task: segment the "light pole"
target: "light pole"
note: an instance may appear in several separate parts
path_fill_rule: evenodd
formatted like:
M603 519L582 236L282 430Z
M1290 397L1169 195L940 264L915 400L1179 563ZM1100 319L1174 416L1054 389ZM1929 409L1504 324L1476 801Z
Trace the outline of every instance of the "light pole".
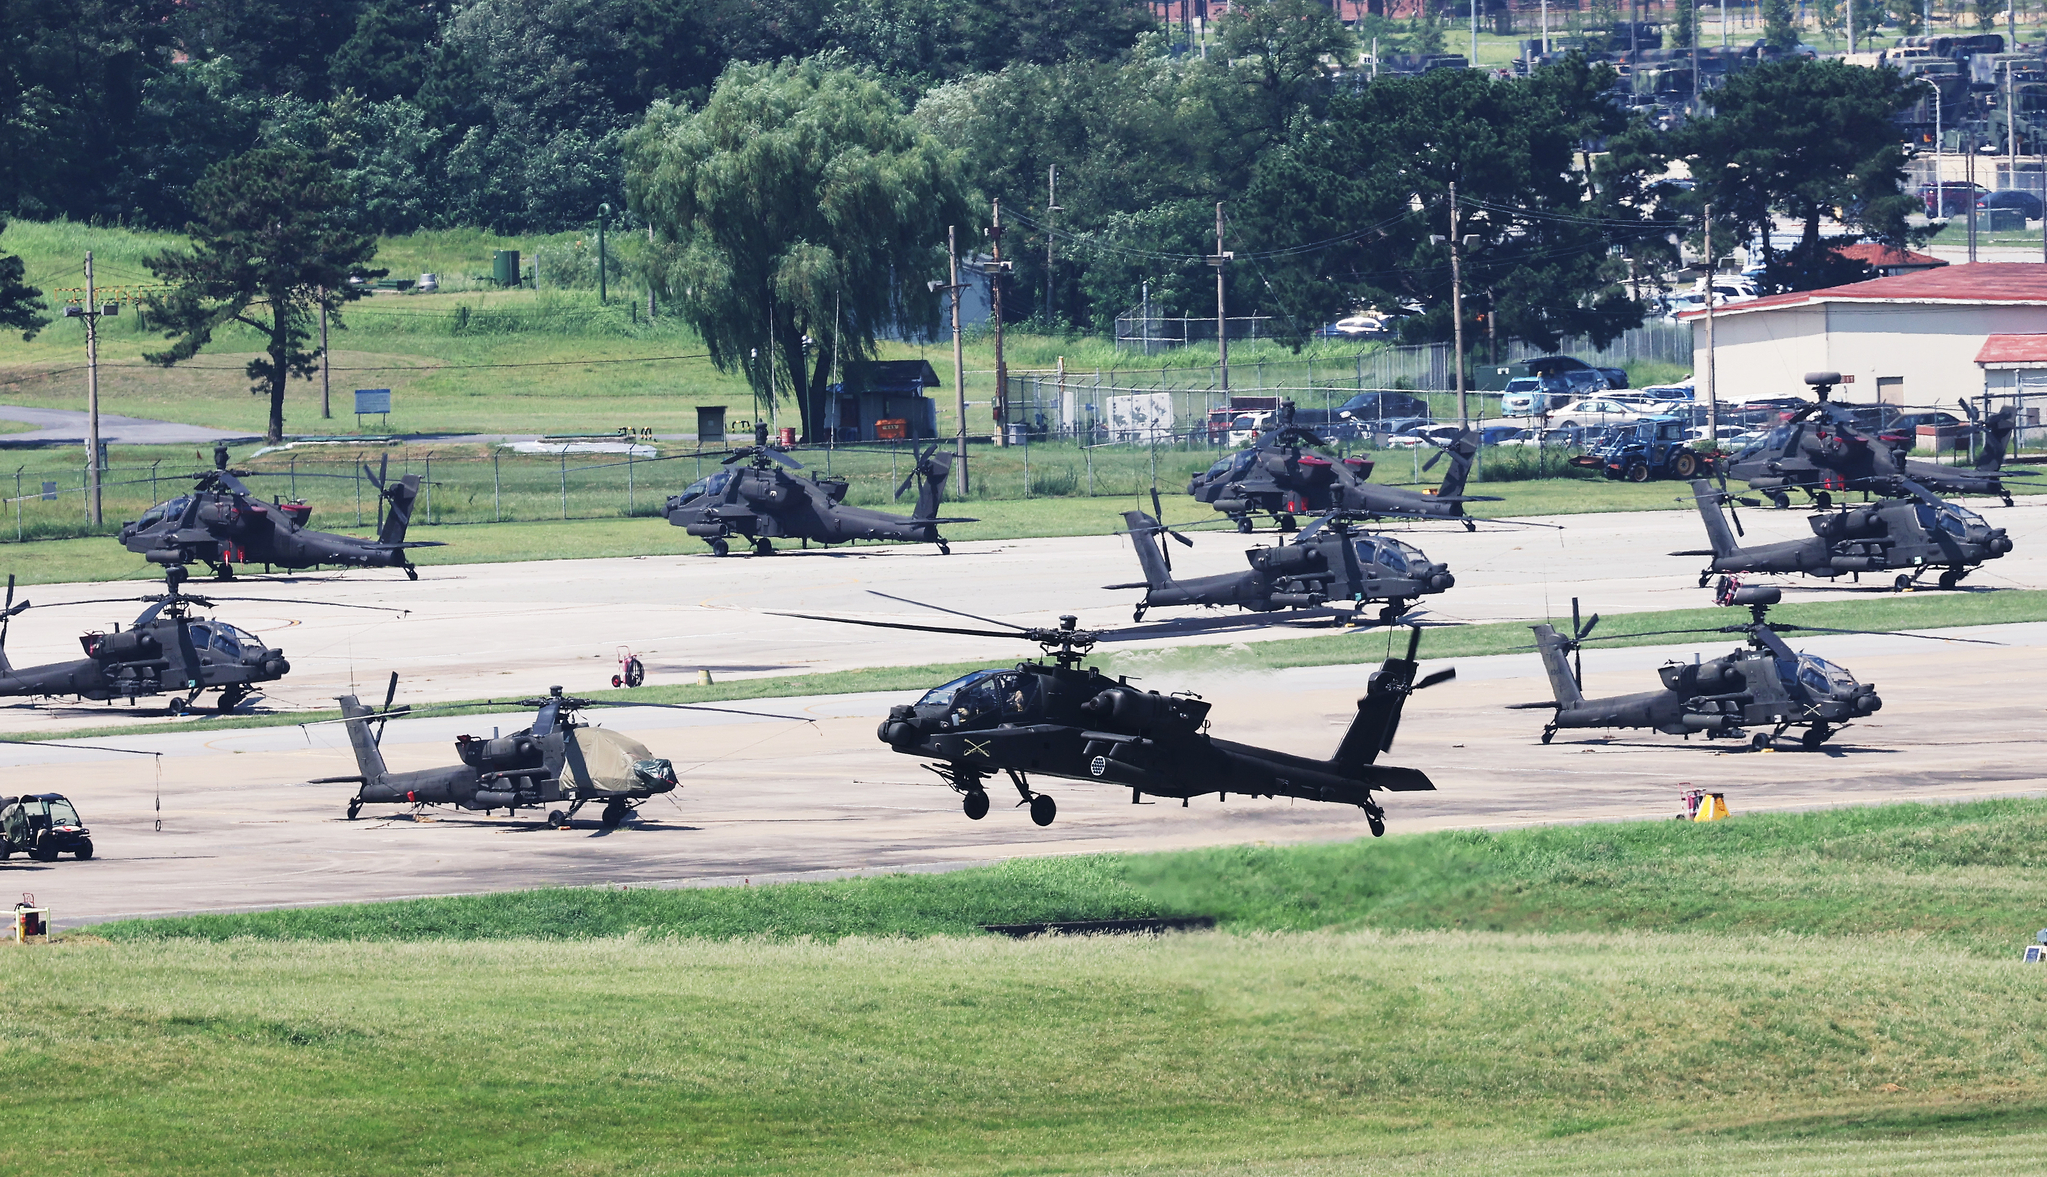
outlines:
M987 276L994 332L996 391L993 400L992 415L996 430L996 445L1006 445L1006 432L1008 423L1007 372L1004 349L1003 322L1002 278L1013 269L1012 263L1003 260L1001 254L1002 227L1000 223L1000 199L992 202L993 218L987 234L991 242L992 260L982 266L982 272Z
M1216 228L1217 254L1206 259L1216 270L1217 321L1219 358L1219 382L1221 391L1227 396L1229 389L1229 379L1224 267L1233 259L1233 251L1228 251L1223 248L1225 225L1222 201L1216 204Z
M1918 80L1932 90L1933 96L1932 100L1936 123L1936 132L1934 158L1935 168L1933 184L1935 203L1932 213L1933 219L1940 219L1945 215L1946 205L1942 167L1942 96L1938 85L1929 77L1921 76Z
M118 316L119 303L97 304L92 254L88 250L84 257L85 303L68 305L63 310L64 318L84 318L87 334L88 370L88 426L87 449L89 521L96 526L103 522L100 460L99 397L97 370L97 321L104 316Z

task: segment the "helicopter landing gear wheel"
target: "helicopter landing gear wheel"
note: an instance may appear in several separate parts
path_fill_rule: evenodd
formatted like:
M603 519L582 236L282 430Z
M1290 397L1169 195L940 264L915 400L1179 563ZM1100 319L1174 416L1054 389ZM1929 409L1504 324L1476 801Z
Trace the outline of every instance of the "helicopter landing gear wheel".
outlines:
M774 554L774 549L770 540L766 537L759 537L754 541L753 550L755 556L770 556Z
M1463 525L1467 533L1475 533L1476 529L1476 521L1467 519L1463 521Z
M1383 837L1386 829L1385 815L1383 809L1375 804L1370 804L1365 807L1365 813L1369 828L1373 837Z
M1772 745L1775 739L1771 733L1759 732L1754 735L1751 740L1751 746L1753 750L1758 751L1768 750Z
M1134 607L1132 618L1133 622L1141 622L1146 610L1146 605L1140 604Z
M1820 510L1828 510L1833 506L1830 494L1824 491L1814 493L1813 499L1815 507Z
M216 703L215 711L219 714L226 714L231 712L253 692L244 684L234 684L224 688Z
M707 543L714 557L723 557L729 555L729 546L725 540L720 538L707 539Z
M1940 574L1938 581L1939 586L1943 589L1956 589L1964 573L1959 569L1950 568Z
M346 820L352 821L356 820L360 812L363 803L360 798L352 798L348 803L346 809Z
M631 808L623 801L614 800L607 803L601 817L602 826L607 830L619 828Z
M940 540L936 544L941 554L950 556L950 549L949 545L946 541Z
M1239 517L1236 521L1236 530L1240 533L1247 534L1253 532L1253 522L1247 517Z
M1790 506L1789 496L1781 491L1770 491L1764 493L1775 508L1786 509Z
M1823 724L1815 724L1804 733L1801 738L1801 744L1805 751L1812 752L1819 751L1828 738L1833 734L1830 728Z
M1894 580L1894 590L1900 592L1908 591L1913 586L1913 577L1907 574L1900 574Z
M990 799L985 791L977 788L964 792L962 805L964 814L971 820L978 821L983 819L990 810Z
M546 820L550 829L559 829L567 825L569 820L567 815L561 810L557 809L549 812Z
M1405 611L1407 602L1397 599L1387 601L1379 613L1379 624L1386 626L1393 626Z
M1558 730L1556 724L1547 724L1543 729L1540 736L1541 742L1545 745L1550 744Z
M419 578L418 569L410 563L402 566L409 581L417 581Z
M1029 804L1030 815L1033 822L1040 827L1049 826L1055 820L1057 809L1056 802L1050 795L1039 793L1032 797Z

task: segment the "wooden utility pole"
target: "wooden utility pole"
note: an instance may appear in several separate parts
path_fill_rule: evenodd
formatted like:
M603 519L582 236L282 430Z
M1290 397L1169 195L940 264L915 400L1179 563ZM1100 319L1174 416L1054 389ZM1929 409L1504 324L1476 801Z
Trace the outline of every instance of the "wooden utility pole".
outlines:
M1227 395L1229 389L1225 273L1225 266L1233 257L1233 253L1223 248L1225 225L1222 201L1216 204L1216 231L1217 253L1206 260L1216 269L1216 318L1218 333L1219 363L1219 382L1221 390Z
M1063 209L1056 204L1056 165L1048 168L1048 201L1046 209L1045 314L1046 329L1049 330L1053 321L1054 300L1053 289L1053 276L1055 233L1055 214Z
M1460 428L1468 428L1469 420L1466 383L1464 369L1464 339L1461 297L1461 270L1458 233L1459 223L1456 184L1452 181L1449 185L1449 240L1452 274L1453 316L1453 337L1455 381Z
M955 227L948 226L949 280L952 301L951 313L958 422L956 461L958 465L958 492L964 499L970 487L967 456L967 401L964 380L963 342L961 318L961 294L963 287L959 280L958 261Z
M319 310L319 320L321 361L322 419L331 419L331 404L328 309L324 287L319 287L317 291Z
M1004 353L1002 288L1004 276L1011 267L1002 260L1001 243L1003 229L1000 223L1000 200L992 201L993 216L987 235L991 241L992 261L983 268L988 277L991 311L994 327L995 373L996 389L992 405L992 415L996 432L995 442L999 447L1007 444L1008 407L1006 362Z
M1712 246L1711 223L1711 204L1704 205L1704 248L1707 272L1705 283L1706 291L1705 308L1706 361L1704 371L1704 389L1708 411L1707 427L1709 442L1712 448L1718 449L1717 393L1714 342L1714 279L1717 272Z
M86 283L85 317L88 349L88 417L87 460L89 475L89 519L94 526L103 523L100 463L99 392L97 372L97 323L102 309L97 303L92 254L87 250L84 260L84 275Z

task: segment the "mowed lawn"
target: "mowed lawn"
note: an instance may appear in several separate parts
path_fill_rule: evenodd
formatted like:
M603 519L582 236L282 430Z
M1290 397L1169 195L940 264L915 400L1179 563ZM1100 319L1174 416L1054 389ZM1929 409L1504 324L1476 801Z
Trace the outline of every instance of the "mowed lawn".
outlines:
M1747 816L1708 826L1665 822L1420 835L1339 844L1022 861L986 870L757 888L679 891L566 890L113 925L0 956L0 994L18 1014L0 1029L0 1076L18 1120L63 1128L0 1139L0 1168L77 1173L815 1173L1955 1173L2029 1171L2047 1130L2044 971L2017 959L2047 897L2033 849L2047 832L2047 803L2027 800ZM974 931L978 921L1111 915L1214 914L1217 932L1014 941Z

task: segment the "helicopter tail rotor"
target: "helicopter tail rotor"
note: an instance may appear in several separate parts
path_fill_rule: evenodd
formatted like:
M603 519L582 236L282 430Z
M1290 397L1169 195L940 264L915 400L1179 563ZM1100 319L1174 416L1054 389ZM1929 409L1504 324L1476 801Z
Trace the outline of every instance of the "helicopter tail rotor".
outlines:
M12 670L5 653L5 640L12 616L30 607L30 601L24 600L17 606L14 602L16 583L16 575L10 574L7 580L4 607L0 607L0 670Z
M918 485L918 497L912 517L920 519L936 518L943 499L944 486L955 456L948 452L940 452L938 444L934 443L917 455L915 463L898 487L895 497L899 500L914 482Z

